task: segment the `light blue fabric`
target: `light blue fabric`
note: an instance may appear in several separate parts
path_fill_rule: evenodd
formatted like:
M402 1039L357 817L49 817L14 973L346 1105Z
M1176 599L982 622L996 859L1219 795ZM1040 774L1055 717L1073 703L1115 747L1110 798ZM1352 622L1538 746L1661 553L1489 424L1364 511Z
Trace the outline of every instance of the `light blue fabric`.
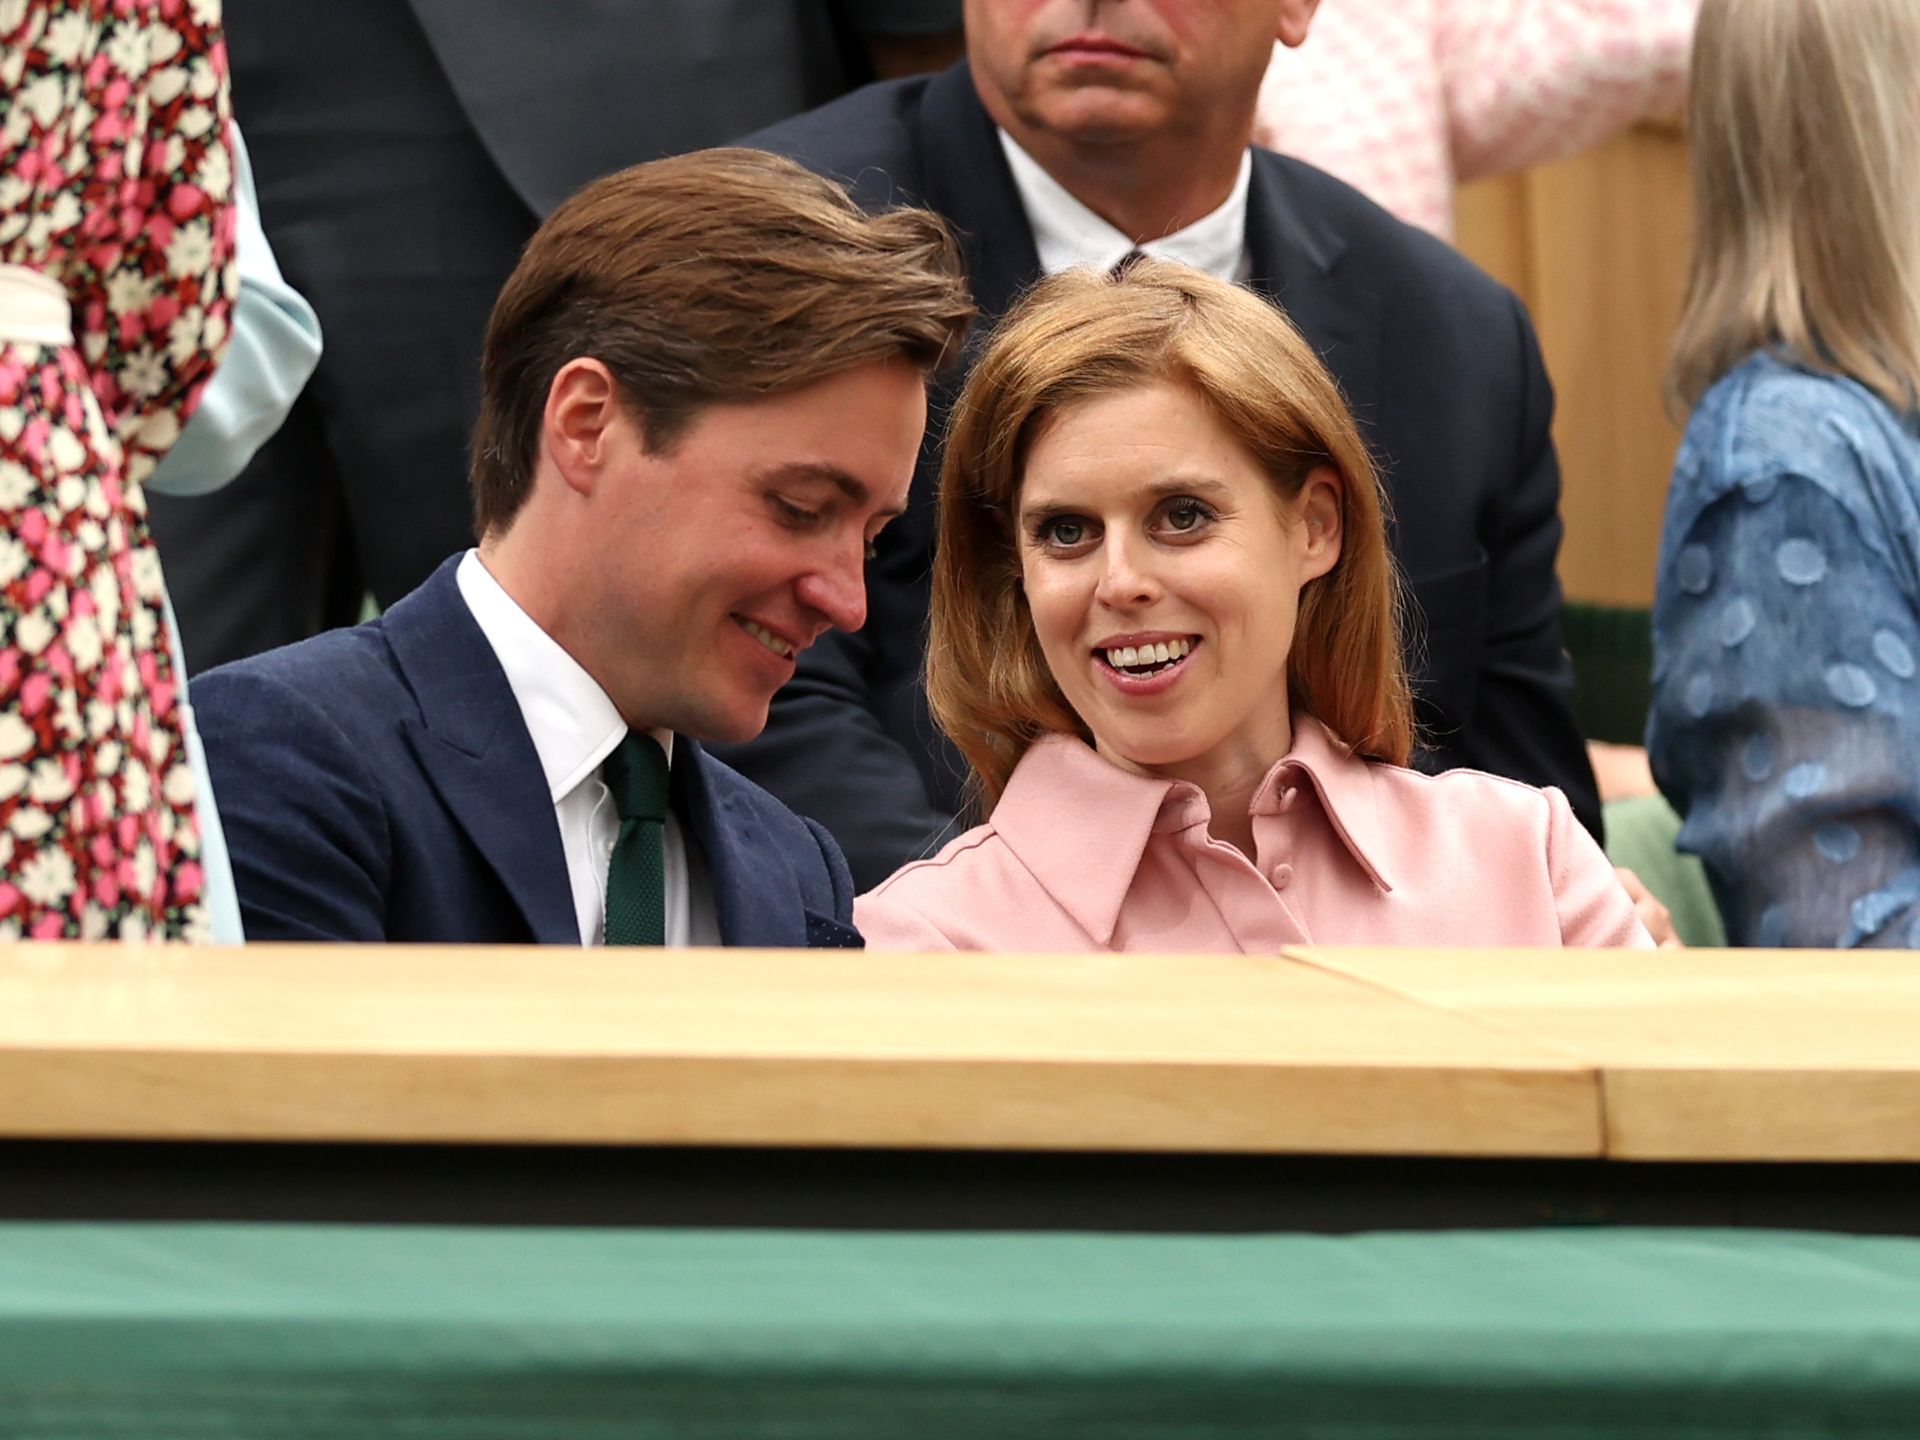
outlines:
M1703 859L1732 944L1778 946L1920 945L1920 484L1920 416L1898 414L1862 386L1760 353L1710 388L1690 420L1676 464L1663 531L1654 613L1654 691L1647 741L1657 781L1684 819L1677 846Z
M173 495L202 495L230 482L282 423L317 364L321 349L320 326L309 304L285 283L262 228L246 152L237 125L231 128L236 212L236 260L240 281L229 348L179 439L146 483L151 491ZM218 943L240 943L243 938L236 889L212 785L193 720L190 687L181 722L195 780L210 937ZM167 618L175 676L187 675L178 624L168 601Z
M236 477L258 448L278 430L317 365L321 352L321 329L311 306L285 282L261 225L250 167L237 124L230 131L233 148L236 225L236 261L241 284L232 317L230 345L189 424L147 482L148 489L168 495L193 496L219 489Z

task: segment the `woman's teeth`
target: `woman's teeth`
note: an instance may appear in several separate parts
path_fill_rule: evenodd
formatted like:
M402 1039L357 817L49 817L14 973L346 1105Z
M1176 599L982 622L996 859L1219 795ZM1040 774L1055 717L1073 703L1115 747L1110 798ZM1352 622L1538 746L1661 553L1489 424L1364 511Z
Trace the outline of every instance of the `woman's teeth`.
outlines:
M1159 642L1145 645L1110 648L1104 651L1107 661L1113 668L1141 671L1150 671L1183 658L1190 652L1193 643L1186 638L1169 642Z

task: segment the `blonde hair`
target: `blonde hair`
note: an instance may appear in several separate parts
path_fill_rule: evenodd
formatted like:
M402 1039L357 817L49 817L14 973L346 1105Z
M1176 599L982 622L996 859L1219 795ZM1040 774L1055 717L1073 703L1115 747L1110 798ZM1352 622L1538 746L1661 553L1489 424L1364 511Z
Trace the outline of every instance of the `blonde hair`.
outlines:
M1902 411L1920 402L1920 0L1704 0L1693 45L1690 130L1696 225L1689 289L1666 385L1675 413L1690 409L1707 387L1753 351L1773 347L1804 366L1852 377Z
M1003 321L967 381L952 414L939 485L939 539L933 575L926 685L934 719L968 759L983 808L991 810L1024 750L1045 733L1068 733L1091 739L1048 670L1027 609L1013 518L1028 449L1051 416L1091 398L1168 380L1189 386L1265 470L1280 500L1292 499L1315 467L1331 466L1341 479L1342 549L1334 568L1303 587L1289 666L1290 701L1368 757L1405 764L1413 739L1410 694L1400 647L1398 582L1386 544L1384 506L1375 469L1337 386L1305 340L1274 306L1243 289L1179 265L1146 260L1115 277L1093 270L1070 270L1038 283Z

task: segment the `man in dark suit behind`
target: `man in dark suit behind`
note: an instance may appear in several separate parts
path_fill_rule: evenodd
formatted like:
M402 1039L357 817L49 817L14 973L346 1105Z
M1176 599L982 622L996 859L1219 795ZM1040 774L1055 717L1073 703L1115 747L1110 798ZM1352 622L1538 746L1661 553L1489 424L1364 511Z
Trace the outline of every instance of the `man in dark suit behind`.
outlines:
M1558 469L1549 433L1552 399L1531 326L1518 300L1441 242L1400 223L1347 186L1302 163L1249 147L1256 96L1273 38L1300 44L1316 4L1301 0L967 0L968 62L937 76L875 85L747 140L849 181L865 205L926 204L961 230L976 299L989 325L1035 277L1077 262L1109 266L1137 247L1247 282L1280 302L1338 378L1380 462L1394 509L1393 542L1412 594L1409 643L1428 767L1471 766L1565 791L1588 829L1599 830L1599 801L1571 708L1571 672L1560 637ZM837 836L863 890L927 849L963 806L963 771L952 748L933 731L919 686L941 425L962 374L938 389L907 516L887 533L869 573L871 621L859 635L837 635L807 654L756 742L726 752L731 761Z
M219 668L195 681L194 699L251 939L790 945L852 943L850 877L830 837L700 750L698 738L749 739L802 651L831 627L858 628L864 618L863 555L904 505L925 419L925 374L954 347L972 311L951 233L924 210L867 215L837 186L764 151L710 151L636 167L587 186L539 229L496 303L487 334L472 474L479 548L455 557L377 620Z

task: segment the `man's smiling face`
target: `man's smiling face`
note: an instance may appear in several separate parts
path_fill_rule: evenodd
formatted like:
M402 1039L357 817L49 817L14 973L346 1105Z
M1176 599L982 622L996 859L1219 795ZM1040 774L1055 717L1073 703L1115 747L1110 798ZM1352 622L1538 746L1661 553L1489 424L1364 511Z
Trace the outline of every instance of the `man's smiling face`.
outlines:
M632 726L666 728L697 738L740 742L760 733L773 695L794 673L796 654L830 628L857 630L865 621L864 560L878 530L904 508L925 421L925 380L905 361L870 362L766 399L709 406L661 453L646 450L637 416L619 424L610 471L594 491L587 554L553 559L576 569L579 658Z

